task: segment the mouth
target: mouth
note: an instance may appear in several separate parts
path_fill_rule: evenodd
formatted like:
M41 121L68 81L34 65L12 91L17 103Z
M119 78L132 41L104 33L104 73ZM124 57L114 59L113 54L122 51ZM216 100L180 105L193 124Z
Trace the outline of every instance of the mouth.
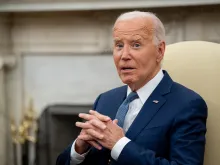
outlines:
M135 68L131 67L121 67L121 72L123 73L127 73L135 70Z

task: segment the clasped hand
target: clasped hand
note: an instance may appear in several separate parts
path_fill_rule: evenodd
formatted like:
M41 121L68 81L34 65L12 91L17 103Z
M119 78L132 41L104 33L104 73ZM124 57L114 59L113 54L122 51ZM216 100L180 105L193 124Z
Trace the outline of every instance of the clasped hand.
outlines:
M81 113L80 112L79 117L85 120L87 122L76 122L76 126L80 128L82 128L81 132L77 139L87 143L100 150L102 145L103 146L111 150L116 143L123 137L125 136L124 133L123 129L117 125L117 119L113 120L113 121L107 116L105 116L101 114L96 111L91 110L90 109L89 114Z

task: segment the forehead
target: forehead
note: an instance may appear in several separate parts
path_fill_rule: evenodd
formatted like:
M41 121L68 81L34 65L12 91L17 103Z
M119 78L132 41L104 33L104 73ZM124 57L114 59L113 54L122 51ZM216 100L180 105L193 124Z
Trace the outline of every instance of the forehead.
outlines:
M136 19L124 20L116 22L113 31L113 38L115 39L128 38L126 37L131 38L139 39L142 38L147 39L151 38L151 37L153 33L153 26L152 19L150 18L134 18Z

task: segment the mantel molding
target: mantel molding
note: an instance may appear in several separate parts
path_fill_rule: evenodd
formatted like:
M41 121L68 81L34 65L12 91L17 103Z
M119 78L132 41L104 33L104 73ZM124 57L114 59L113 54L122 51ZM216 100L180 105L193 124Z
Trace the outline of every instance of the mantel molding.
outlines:
M116 1L104 0L100 1L94 0L95 1L79 2L81 1L73 2L39 2L34 3L34 2L30 3L26 2L14 3L1 3L0 8L0 12L10 12L8 13L15 12L42 12L49 11L53 12L57 11L77 11L98 10L104 10L119 9L123 9L154 8L159 8L187 6L215 5L220 4L220 0L147 0L149 1L139 0L134 1L128 0L120 0Z
M0 70L1 70L5 67L10 68L14 67L16 63L16 59L15 56L10 55L9 57L0 56Z

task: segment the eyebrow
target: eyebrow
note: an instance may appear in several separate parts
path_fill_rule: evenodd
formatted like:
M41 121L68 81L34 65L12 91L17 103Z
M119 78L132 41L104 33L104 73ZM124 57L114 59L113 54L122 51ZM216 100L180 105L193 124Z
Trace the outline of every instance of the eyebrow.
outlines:
M143 39L141 38L137 38L133 39L133 38L129 40L133 42L136 41L134 42L138 41L141 41ZM121 39L119 38L117 38L112 41L117 42L121 41Z
M117 42L122 40L120 38L116 38L112 41Z

